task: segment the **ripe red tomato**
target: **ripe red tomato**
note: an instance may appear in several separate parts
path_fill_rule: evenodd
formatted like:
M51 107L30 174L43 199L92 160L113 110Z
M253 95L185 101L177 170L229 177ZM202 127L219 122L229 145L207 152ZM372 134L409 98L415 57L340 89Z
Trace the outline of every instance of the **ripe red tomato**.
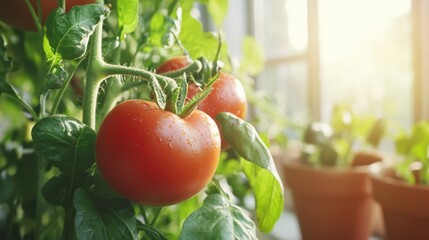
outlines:
M234 114L238 117L242 119L246 117L247 109L247 101L244 89L240 81L230 74L223 72L221 72L216 82L214 83L212 92L199 104L198 109L206 113L215 120L218 126L220 126L215 117L219 112L229 112ZM157 69L157 73L162 73L177 70L186 66L189 65L189 60L185 57L181 56L179 57L172 58L164 63ZM188 88L188 98L191 98L201 91L199 87L191 83ZM230 146L222 137L221 140L222 149L226 149Z
M31 31L36 31L36 26L24 0L10 0L6 1L3 1L0 8L0 20L8 24L13 27ZM43 18L43 23L45 22L48 16L51 11L58 7L58 0L41 0ZM66 0L66 11L70 10L71 6L93 3L96 1L94 0ZM30 0L31 3L36 12L38 11L37 6L37 0Z
M216 115L221 112L229 112L234 114L238 117L243 119L246 115L247 111L247 101L244 89L240 81L232 75L222 72L221 72L217 81L213 84L213 89L209 95L199 104L198 108L209 115L209 116L215 120L220 130L219 124L216 119ZM188 89L188 97L191 98L201 91L196 85L191 84ZM222 144L222 149L227 149L229 145L222 136L221 146Z
M157 73L164 73L173 71L181 69L189 65L191 62L189 58L185 56L180 56L169 59L168 61L167 61L161 64L156 70Z
M206 114L196 109L189 117L183 119L171 112L162 110L154 103L142 100L128 100L116 106L106 117L101 124L96 141L96 160L101 174L112 188L125 197L137 203L155 206L163 206L178 203L191 197L203 189L213 176L218 164L220 153L220 139L218 130L214 121Z

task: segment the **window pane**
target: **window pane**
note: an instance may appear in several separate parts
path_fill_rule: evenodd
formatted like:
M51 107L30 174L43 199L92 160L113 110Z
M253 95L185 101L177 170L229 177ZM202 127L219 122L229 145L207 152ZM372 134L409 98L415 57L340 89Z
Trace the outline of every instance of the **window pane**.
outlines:
M264 9L263 29L264 33L264 44L268 58L278 57L280 55L292 55L306 50L307 46L307 6L306 1L300 0L272 0L268 1L264 1L263 7Z
M348 103L360 110L373 113L381 113L385 116L405 124L412 123L412 86L413 76L412 72L411 17L411 0L363 0L359 1L349 0L319 0L320 57L322 96L322 119L328 119L334 103Z
M305 115L308 108L307 98L307 74L308 68L306 62L293 62L295 63L272 64L267 66L264 72L260 77L257 85L258 89L263 91L267 97L274 103L275 103L279 110L288 115L297 117Z

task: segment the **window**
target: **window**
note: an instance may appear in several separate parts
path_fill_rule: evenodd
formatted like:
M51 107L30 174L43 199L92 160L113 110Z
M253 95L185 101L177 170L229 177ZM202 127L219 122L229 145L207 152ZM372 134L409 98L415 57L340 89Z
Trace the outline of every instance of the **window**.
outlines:
M416 52L413 48L413 16L413 2L420 2L409 0L363 0L359 1L347 0L275 0L269 1L253 0L254 31L256 37L264 46L267 57L267 66L264 72L258 79L257 87L267 92L272 101L286 114L291 117L301 116L328 121L333 107L337 103L347 103L360 112L381 114L402 124L410 124L420 113L416 106L413 88L420 83L413 60Z

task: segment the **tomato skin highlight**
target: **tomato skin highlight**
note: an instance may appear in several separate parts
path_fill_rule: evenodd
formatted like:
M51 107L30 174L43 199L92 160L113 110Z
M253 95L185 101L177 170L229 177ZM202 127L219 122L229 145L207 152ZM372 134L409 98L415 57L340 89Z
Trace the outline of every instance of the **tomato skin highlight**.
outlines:
M0 20L4 22L13 27L18 28L24 30L33 31L37 30L32 17L28 8L24 0L9 0L7 1L3 1L0 8ZM43 17L41 18L44 24L50 12L58 7L58 0L41 0L42 10ZM66 11L70 10L70 8L76 5L82 5L91 3L95 3L95 0L66 0ZM30 0L30 1L37 15L38 10L37 5L37 0Z
M198 105L198 109L208 114L213 119L214 119L220 131L221 137L221 145L223 150L228 149L230 146L222 136L220 125L216 119L216 115L221 112L229 112L235 114L238 118L245 119L247 112L247 98L243 87L240 81L231 74L221 71L217 81L214 83L212 92ZM190 65L190 60L184 56L178 56L170 59L165 62L157 69L157 73L161 74L166 72L175 71ZM190 84L188 88L188 93L187 98L191 98L202 90L194 84Z
M101 174L109 185L120 194L136 203L154 206L162 206L171 205L186 200L201 191L213 177L218 164L220 153L220 138L218 130L213 120L203 112L196 110L187 118L183 119L173 113L159 109L155 103L142 100L128 100L116 106L106 117L100 127L96 142L96 160Z

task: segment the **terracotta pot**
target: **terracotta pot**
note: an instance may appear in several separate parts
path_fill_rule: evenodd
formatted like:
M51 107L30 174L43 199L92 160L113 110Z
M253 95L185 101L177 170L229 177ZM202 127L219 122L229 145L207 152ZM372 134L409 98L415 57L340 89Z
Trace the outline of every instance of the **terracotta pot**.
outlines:
M316 239L343 240L367 240L372 233L374 202L372 198L372 192L368 170L368 165L364 166L359 162L355 163L357 166L345 169L322 167L317 168L303 164L297 161L284 162L284 174L287 185L291 188L293 195L295 211L299 222L302 238L310 240ZM379 158L375 158L374 162L382 160ZM364 164L369 164L373 162L370 161Z
M387 167L380 164L371 165L371 172L370 172L373 189L374 198L379 202L382 208L386 231L386 239L411 239L415 240L424 239L429 239L429 187L421 185L409 185L405 183L396 176L394 171L394 167Z
M361 151L356 153L355 153L353 162L351 166L368 166L373 163L380 162L383 160L389 159L378 151ZM385 230L381 207L379 203L373 200L373 205L371 215L372 213L371 222L372 223L371 230L372 234L378 236L385 236ZM370 169L365 169L368 171Z

